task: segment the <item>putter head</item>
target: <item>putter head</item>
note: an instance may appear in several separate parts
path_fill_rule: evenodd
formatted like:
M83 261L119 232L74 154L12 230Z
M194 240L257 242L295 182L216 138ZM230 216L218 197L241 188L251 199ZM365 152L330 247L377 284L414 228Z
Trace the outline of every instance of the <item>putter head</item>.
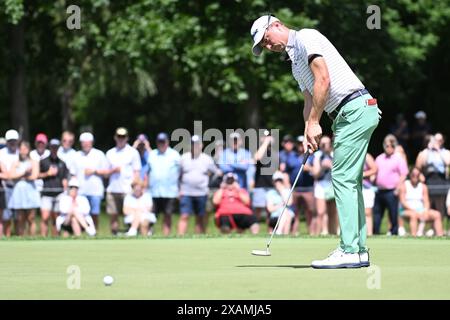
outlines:
M265 250L252 250L251 254L253 255L260 256L271 256L271 254L268 248Z

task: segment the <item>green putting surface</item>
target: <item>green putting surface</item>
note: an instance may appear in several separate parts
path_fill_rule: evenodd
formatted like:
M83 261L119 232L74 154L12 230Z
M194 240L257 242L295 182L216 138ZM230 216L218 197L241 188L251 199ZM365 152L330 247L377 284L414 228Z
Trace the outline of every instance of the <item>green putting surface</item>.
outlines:
M0 299L450 299L450 243L449 239L369 238L372 268L330 270L316 270L309 267L311 260L325 257L337 244L338 238L275 238L271 248L272 257L257 257L250 254L252 249L265 249L266 237L236 236L232 237L210 237L133 239L31 240L10 239L2 242L0 248ZM67 285L76 286L76 274L68 266L78 266L80 273L80 289L69 289ZM113 286L106 287L102 280L105 275L114 276Z

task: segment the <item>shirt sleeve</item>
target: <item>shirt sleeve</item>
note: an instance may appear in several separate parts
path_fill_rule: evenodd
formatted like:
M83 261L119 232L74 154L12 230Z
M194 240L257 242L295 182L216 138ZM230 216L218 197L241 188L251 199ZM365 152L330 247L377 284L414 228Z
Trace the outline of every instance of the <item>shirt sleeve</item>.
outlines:
M59 203L59 209L62 214L67 214L70 210L71 204L71 200L69 196L65 195L63 195L60 200Z
M123 206L126 207L132 207L132 196L129 194L127 194L124 199L124 201Z
M80 214L84 215L88 215L90 211L90 206L88 201L86 197L84 196L78 196L77 202L78 206L78 210Z
M133 151L132 167L134 171L138 171L141 170L141 163L140 156L137 150L133 148L134 153Z
M399 168L400 174L401 176L405 176L408 175L409 172L406 161L400 156L399 155L400 164Z
M323 56L323 52L322 48L318 39L319 39L320 34L317 30L311 29L305 29L301 31L301 37L300 42L304 45L306 52L306 57L305 57L308 63L308 58L313 55L319 55Z

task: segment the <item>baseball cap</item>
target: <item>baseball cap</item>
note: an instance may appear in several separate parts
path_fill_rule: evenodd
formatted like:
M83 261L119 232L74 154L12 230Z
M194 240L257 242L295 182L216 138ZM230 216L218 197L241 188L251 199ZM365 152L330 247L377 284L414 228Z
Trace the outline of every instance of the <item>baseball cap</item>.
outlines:
M168 135L166 135L168 134L164 132L160 132L157 136L156 140L159 141L168 141L169 139Z
M255 56L257 56L261 55L263 49L259 44L263 38L266 30L273 22L280 21L280 20L275 17L268 14L269 15L264 15L255 20L251 28L250 34L251 34L253 40L253 44L252 51Z
M6 141L15 140L19 140L19 134L16 130L12 129L10 130L9 130L5 133L5 137Z
M284 136L283 135L283 140L281 141L286 142L294 142L294 140L292 136L288 134Z
M272 180L274 181L279 180L283 180L284 178L283 173L279 171L276 171L272 176Z
M88 132L84 132L80 135L79 140L81 142L90 142L94 140L94 137L92 133Z
M415 118L418 119L426 119L427 116L425 112L420 110L421 111L416 112L415 114Z
M142 141L148 141L148 138L146 134L140 134L137 136L137 140L144 142Z
M51 139L49 143L50 146L60 146L60 140L59 140L55 138L53 139Z
M301 135L297 137L297 141L301 143L302 142L303 142L305 138L304 135Z
M118 136L128 136L128 131L127 129L123 127L120 127L116 129L115 135Z
M77 178L74 177L70 179L68 185L69 188L79 188L79 183Z
M240 139L241 137L241 136L238 132L234 132L232 133L231 133L229 137L231 138L229 139Z
M41 142L46 144L48 143L48 139L46 135L47 134L41 133L40 133L36 135L35 142Z
M201 140L199 136L197 135L193 135L191 139L191 142L194 143L201 143Z

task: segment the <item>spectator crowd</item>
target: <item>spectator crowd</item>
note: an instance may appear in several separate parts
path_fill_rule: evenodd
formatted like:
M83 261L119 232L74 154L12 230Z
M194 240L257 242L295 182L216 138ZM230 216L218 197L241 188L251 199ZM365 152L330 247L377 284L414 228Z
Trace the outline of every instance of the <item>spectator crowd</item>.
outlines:
M127 128L119 127L114 134L114 146L105 153L95 147L95 138L91 132L82 132L78 138L80 149L74 150L76 135L67 131L58 138L49 139L45 133L36 134L33 148L29 142L21 140L19 133L14 129L8 130L0 142L0 236L23 235L79 236L84 233L94 237L98 232L100 214L104 209L109 217L110 232L114 235L122 233L128 236L152 236L157 219L162 219L162 234L168 236L172 231L172 216L179 212L177 234L183 235L187 233L190 217L195 216L195 233L206 233L208 222L208 212L213 211L216 226L223 233L248 231L254 234L259 233L261 223L267 224L270 233L280 219L277 234L300 234L300 217L305 218L308 235L339 234L339 224L332 185L333 149L332 137L322 136L319 150L308 158L291 198L289 192L305 156L302 136L295 138L289 135L283 137L279 153L273 154L274 138L269 135L261 138L257 151L253 154L243 146L243 137L237 132L232 133L225 142L216 142L213 156L204 152L201 138L195 134L191 139L190 151L180 154L170 146L169 135L161 131L156 138L156 148L152 149L149 138L141 133L131 145ZM368 235L380 234L384 212L388 213L388 235L434 236L450 235L445 229L446 219L450 214L450 198L449 183L450 151L444 148L444 136L439 133L432 134L424 111L416 113L417 124L411 133L404 118L400 115L382 144L384 152L375 157L367 153L362 178L362 183ZM275 158L280 166L270 176L263 171ZM37 213L41 221L37 227ZM280 216L285 205L287 210Z

